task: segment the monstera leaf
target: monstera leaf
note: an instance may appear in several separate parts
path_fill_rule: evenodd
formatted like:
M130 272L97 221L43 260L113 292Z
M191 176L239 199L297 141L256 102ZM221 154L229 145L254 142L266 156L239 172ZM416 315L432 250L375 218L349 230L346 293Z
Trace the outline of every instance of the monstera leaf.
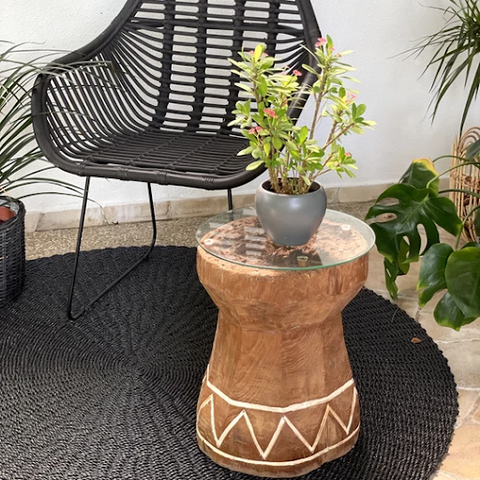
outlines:
M419 189L426 188L430 181L431 182L429 186L433 193L438 194L439 184L439 180L437 172L432 161L427 158L414 159L398 183L411 185Z
M393 299L397 297L398 290L395 283L397 276L405 274L408 270L408 264L418 261L421 254L422 242L419 230L420 224L424 227L427 241L424 251L428 250L431 246L439 242L438 225L454 235L458 235L462 228L462 222L456 212L455 205L447 198L438 196L438 182L437 173L430 159L416 159L411 165L402 178L400 183L390 187L380 195L367 214L366 219L375 219L371 226L376 235L376 244L379 251L385 258L385 271L387 287ZM382 221L376 218L385 215L393 218ZM390 204L383 204L387 199Z
M446 285L449 292L462 312L467 316L475 318L480 317L480 245L476 244L469 244L460 250L453 252L449 258L445 270Z
M439 324L458 330L464 325L471 323L480 316L480 244L468 244L458 251L454 251L452 247L446 244L435 244L423 256L417 287L421 291L419 295L419 303L422 308L438 291L447 290L437 305L434 311L434 317Z
M417 285L417 290L422 290L419 294L419 306L424 307L438 291L446 289L445 270L448 259L453 252L453 248L447 244L438 243L432 246L423 257Z

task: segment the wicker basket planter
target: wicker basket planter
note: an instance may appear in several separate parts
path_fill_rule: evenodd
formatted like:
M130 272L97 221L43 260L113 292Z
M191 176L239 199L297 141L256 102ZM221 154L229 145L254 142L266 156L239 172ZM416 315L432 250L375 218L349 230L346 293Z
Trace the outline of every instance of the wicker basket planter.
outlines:
M480 169L472 165L467 165L450 171L450 189L470 190L480 194ZM450 198L455 204L459 216L463 221L472 210L480 204L480 199L468 194L457 192L450 192ZM480 127L473 127L466 132L460 139L455 139L452 152L454 156L465 157L466 151L469 145L480 139ZM463 233L463 237L467 242L475 241L479 241L475 232L472 215L467 221ZM452 166L462 163L461 159L452 158L451 165Z
M25 231L24 227L25 215L25 209L24 205L21 201L6 197L0 196L0 220L5 217L5 220L0 222L0 307L18 296L21 292L23 288L25 280ZM13 216L7 210L13 212Z

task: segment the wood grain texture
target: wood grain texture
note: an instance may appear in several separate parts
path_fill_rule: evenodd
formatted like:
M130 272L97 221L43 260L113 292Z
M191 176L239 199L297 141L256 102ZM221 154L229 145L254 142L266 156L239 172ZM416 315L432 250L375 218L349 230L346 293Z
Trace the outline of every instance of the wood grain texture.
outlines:
M285 477L302 475L335 458L344 454L352 448L358 436L360 416L358 399L343 338L341 311L358 292L366 280L368 265L367 255L341 266L307 271L279 271L246 267L221 260L199 248L197 259L198 274L202 283L219 309L218 325L210 362L201 390L197 412L197 435L200 448L216 462L228 468L259 476Z

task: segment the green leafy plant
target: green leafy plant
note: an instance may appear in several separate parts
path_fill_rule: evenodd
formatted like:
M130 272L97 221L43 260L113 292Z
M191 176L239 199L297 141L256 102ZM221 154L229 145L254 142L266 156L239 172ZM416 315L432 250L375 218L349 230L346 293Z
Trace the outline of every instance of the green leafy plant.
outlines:
M433 162L428 159L416 159L410 166L398 184L394 185L381 194L366 216L367 220L374 220L371 226L375 232L378 251L384 256L385 278L390 295L395 299L398 295L397 278L408 273L412 263L422 260L417 287L419 291L419 303L421 307L425 306L437 292L445 292L434 310L434 317L439 324L459 330L461 326L471 323L480 316L480 244L472 242L459 248L460 238L465 223L469 217L462 220L458 217L454 203L448 198L440 196L452 190L439 190L439 179L441 175L436 170ZM457 238L455 249L445 243L440 243L439 226ZM448 170L468 164L480 169L480 163L474 159L463 159L464 161ZM419 229L422 225L425 231L426 243L423 247ZM480 210L480 205L469 213L473 215ZM468 194L479 197L478 193L467 190Z
M49 171L56 168L44 160L33 134L30 102L34 79L39 73L47 71L47 66L43 59L49 54L42 54L32 61L24 62L19 59L26 52L21 45L13 45L6 42L0 42L5 45L5 49L0 52L0 194L22 198L40 194L50 193L71 195L78 196L83 190L64 181L52 178L48 175ZM30 186L39 183L51 185L62 188L65 192L34 192L16 195L17 189ZM38 162L44 162L48 164L41 166Z
M252 155L255 161L246 168L253 170L264 164L268 170L273 191L286 194L304 194L309 191L312 183L321 175L330 171L354 176L352 170L356 168L354 158L341 144L341 138L350 133L362 134L364 128L373 126L374 122L365 120L366 105L354 103L358 92L344 87L344 80L356 81L349 76L353 68L341 59L350 52L336 53L331 37L318 39L315 52L310 52L315 62L310 65L303 65L304 72L313 75L313 81L308 92L316 101L311 127L295 125L295 121L288 114L289 107L298 99L299 84L298 79L303 73L296 70L288 74L288 68L275 68L275 59L266 54L264 44L257 45L254 51L239 53L242 61L230 60L236 68L231 70L247 82L236 84L250 96L248 100L238 102L235 109L236 119L229 125L239 125L243 134L249 141L249 146L238 155ZM315 129L322 117L330 117L331 127L325 142L320 146L314 138Z
M427 65L425 70L434 69L435 73L431 88L435 93L433 101L434 106L433 113L435 119L440 104L453 84L464 74L465 87L470 82L468 94L461 119L460 132L462 131L470 108L473 101L477 96L480 85L480 65L478 61L480 52L480 9L477 0L450 0L447 8L431 7L443 12L446 21L443 27L437 32L422 39L413 50L414 53L420 54L427 50L433 49L433 54Z

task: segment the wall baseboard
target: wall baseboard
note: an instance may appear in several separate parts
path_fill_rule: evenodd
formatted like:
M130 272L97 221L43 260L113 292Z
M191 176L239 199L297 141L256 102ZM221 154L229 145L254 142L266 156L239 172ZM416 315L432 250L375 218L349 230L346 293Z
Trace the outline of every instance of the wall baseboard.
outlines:
M186 217L211 216L227 210L227 200L226 196L217 196L181 199L165 200L154 203L157 219L162 220ZM85 223L86 227L112 224L144 222L150 220L149 203L111 205L104 207L94 206L88 209ZM27 233L38 231L77 228L80 214L80 209L44 212L27 211L25 222ZM328 204L333 207L337 204L349 203L372 202L391 184L379 184L377 185L329 188L326 189ZM254 194L234 195L234 207L238 208L254 204ZM444 177L441 181L441 188L447 188L449 179Z

